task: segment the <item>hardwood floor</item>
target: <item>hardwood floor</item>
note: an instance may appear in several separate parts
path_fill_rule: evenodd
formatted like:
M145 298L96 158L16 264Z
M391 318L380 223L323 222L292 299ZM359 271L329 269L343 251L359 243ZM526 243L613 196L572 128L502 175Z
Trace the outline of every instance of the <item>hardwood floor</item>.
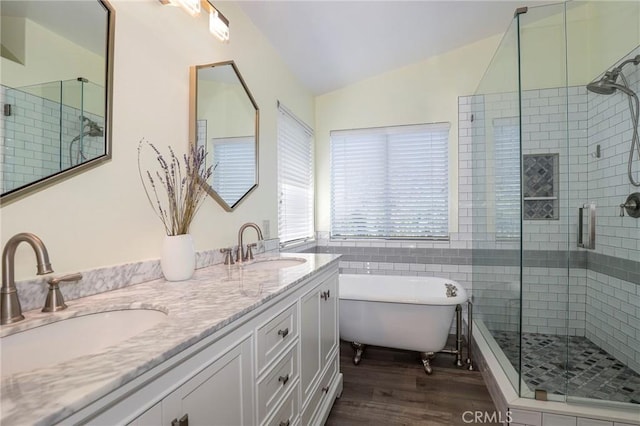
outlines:
M352 361L353 351L349 343L341 341L341 369L344 375L344 388L341 398L337 399L327 421L326 426L365 425L409 425L452 426L473 424L474 413L462 414L468 411L488 412L491 416L496 410L480 372L457 368L453 365L454 355L438 354L433 363L433 375L427 376L424 371L418 353L377 347L367 347L360 365L355 366ZM483 425L497 425L501 423L482 422Z

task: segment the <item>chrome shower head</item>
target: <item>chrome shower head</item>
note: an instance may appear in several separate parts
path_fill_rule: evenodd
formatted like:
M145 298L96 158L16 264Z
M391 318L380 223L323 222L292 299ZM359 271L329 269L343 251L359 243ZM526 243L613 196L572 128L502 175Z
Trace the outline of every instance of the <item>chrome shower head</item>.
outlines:
M633 58L624 61L610 71L606 71L600 79L587 84L586 88L591 92L603 95L610 95L616 92L616 90L620 90L625 93L631 96L635 96L635 93L624 85L618 84L617 80L622 72L622 68L627 64L631 63L637 66L640 64L640 55L638 55Z
M88 135L91 136L96 137L100 137L104 136L104 132L103 128L98 125L97 123L93 122L89 124L89 126Z
M587 84L586 89L592 92L603 95L610 95L614 93L620 87L616 82L619 72L614 69L613 71L608 71L598 80Z
M104 131L102 127L100 127L98 123L91 119L82 115L80 117L84 123L83 128L88 126L88 130L84 133L89 136L98 137L104 136Z

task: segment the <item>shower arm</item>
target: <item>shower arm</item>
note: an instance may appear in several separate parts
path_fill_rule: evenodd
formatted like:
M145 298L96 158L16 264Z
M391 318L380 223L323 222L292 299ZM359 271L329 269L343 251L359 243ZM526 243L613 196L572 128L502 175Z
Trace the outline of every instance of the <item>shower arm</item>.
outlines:
M620 73L623 67L627 64L632 63L635 65L639 65L640 63L640 55L636 55L634 58L626 60L621 63L611 71L613 72Z

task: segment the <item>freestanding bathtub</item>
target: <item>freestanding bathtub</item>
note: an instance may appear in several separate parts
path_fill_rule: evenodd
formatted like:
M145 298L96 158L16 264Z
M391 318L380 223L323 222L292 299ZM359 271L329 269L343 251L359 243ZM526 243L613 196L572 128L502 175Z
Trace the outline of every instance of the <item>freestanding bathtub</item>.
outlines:
M360 361L365 345L374 345L420 352L426 373L431 374L432 370L430 362L436 352L441 351L445 346L457 305L465 303L467 299L466 291L460 284L449 279L434 277L393 276L341 274L339 283L340 311L339 321L340 339L352 342L355 351L354 362L356 366Z

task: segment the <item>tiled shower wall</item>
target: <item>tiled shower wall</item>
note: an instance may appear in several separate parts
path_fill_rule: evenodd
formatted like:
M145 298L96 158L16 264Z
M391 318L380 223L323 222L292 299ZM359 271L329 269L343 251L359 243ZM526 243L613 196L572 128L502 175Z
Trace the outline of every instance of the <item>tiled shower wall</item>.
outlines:
M569 237L575 240L577 218L566 213L570 205L578 205L580 196L586 196L586 187L572 192L566 198L569 175L569 162L566 144L566 105L568 101L569 120L577 127L570 137L574 152L580 149L586 150L586 111L581 111L580 104L586 100L586 95L580 96L577 89L553 89L524 91L522 101L522 153L526 155L539 154L558 154L559 219L527 220L523 222L522 236L523 258L519 258L520 236L520 189L510 192L502 187L514 182L501 181L501 169L518 174L520 167L518 132L513 133L506 150L511 152L512 157L505 157L503 146L502 153L495 139L506 132L499 132L498 126L518 126L519 105L517 93L500 93L460 98L460 126L470 129L469 137L460 142L471 146L474 163L473 176L474 241L473 284L478 311L489 330L518 331L520 323L520 262L524 267L522 273L522 328L525 332L584 335L584 286L578 284L584 276L585 257L583 253L571 253L571 277L567 276L566 251ZM465 114L467 105L471 105L470 114Z
M640 371L640 223L637 219L619 217L619 206L629 193L639 191L627 182L627 161L632 133L627 97L619 93L608 96L587 93L585 86L565 89L530 90L522 94L522 136L523 154L559 153L560 220L528 220L523 222L523 331L536 333L584 335L636 371ZM519 307L518 295L514 287L519 279L518 258L508 253L519 245L516 239L512 247L496 233L497 224L493 223L496 204L494 166L490 164L493 154L485 139L492 139L486 128L494 117L508 118L518 113L513 94L493 94L459 100L462 112L470 102L477 122L472 124L461 111L460 124L472 129L474 168L474 242L473 287L478 306L488 329L517 331L518 321L514 314ZM596 250L577 249L577 208L588 201L597 204ZM640 92L640 68L630 66L624 69L631 87ZM494 261L491 265L476 256L483 252ZM570 249L570 269L567 277L565 252ZM567 111L569 144L565 143L565 119ZM640 180L640 164L636 161L634 171ZM596 159L596 147L600 143L602 155Z
M629 97L618 91L612 95L587 94L588 122L588 153L585 157L588 171L588 193L591 201L596 203L598 214L596 230L596 249L588 253L588 266L586 288L587 303L586 308L586 337L640 373L640 218L619 217L620 210L619 205L624 202L629 194L640 191L640 187L632 186L627 176L627 166L633 131L629 105ZM630 86L636 93L640 93L640 66L630 64L622 68ZM640 160L635 152L633 172L636 181L640 181ZM640 54L640 47L626 57L629 58ZM599 158L595 155L599 144L601 154Z
M70 143L80 134L82 123L80 116L84 113L78 109L16 89L0 85L0 96L2 105L11 104L11 116L2 116L2 149L0 156L2 167L1 192L6 192L70 167ZM87 159L95 158L104 153L104 137L94 137L84 136L83 141L83 152ZM104 118L85 111L84 116L95 121L103 128ZM76 158L79 141L74 141L72 148L73 165L77 163Z

